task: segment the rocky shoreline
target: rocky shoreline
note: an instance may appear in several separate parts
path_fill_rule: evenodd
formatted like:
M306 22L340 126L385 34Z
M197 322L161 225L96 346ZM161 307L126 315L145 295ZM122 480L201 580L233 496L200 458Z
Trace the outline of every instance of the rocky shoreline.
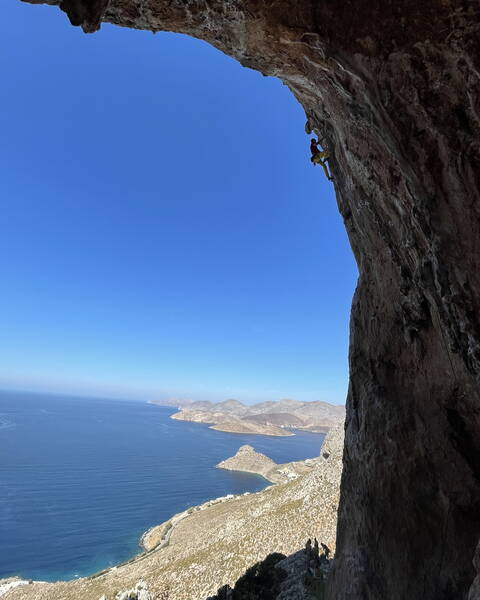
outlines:
M206 509L210 507L246 496L250 495L250 491L245 493L236 495L230 494L207 501L205 503L191 507L180 513L175 514L172 518L165 522L155 526L149 529L141 536L139 544L146 552L150 552L154 550L159 550L167 546L174 529L180 522L193 514Z

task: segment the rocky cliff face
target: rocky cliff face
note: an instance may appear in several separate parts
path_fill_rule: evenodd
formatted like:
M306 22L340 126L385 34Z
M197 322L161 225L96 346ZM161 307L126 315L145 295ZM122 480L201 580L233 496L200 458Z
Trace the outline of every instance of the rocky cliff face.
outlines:
M65 0L62 7L87 30L94 30L101 19L121 26L186 33L204 39L249 67L283 79L307 111L307 129L318 132L330 154L337 197L360 273L351 316L350 376L342 489L335 564L329 598L384 600L465 598L474 576L472 560L480 532L480 246L479 157L480 111L480 14L476 0L343 0L278 0L272 3L255 0L109 0Z

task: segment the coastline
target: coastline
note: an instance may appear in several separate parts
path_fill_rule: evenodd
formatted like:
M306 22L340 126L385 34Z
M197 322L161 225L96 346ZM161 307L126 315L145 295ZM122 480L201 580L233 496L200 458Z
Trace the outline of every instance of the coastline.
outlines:
M167 520L144 531L138 540L138 545L142 551L136 552L129 558L116 564L77 579L94 580L112 573L119 569L139 562L167 547L171 536L180 522L191 516L214 506L237 500L250 495L261 493L273 486L275 483L262 475L255 473L250 473L265 480L266 484L264 488L255 492L245 492L238 494L229 494L208 500L201 504L192 506L185 510L174 514ZM34 584L41 585L49 585L59 583L68 583L76 579L66 579L51 582L24 578L19 576L11 576L0 579L0 597L15 587Z
M174 530L180 522L194 514L216 505L236 500L243 497L251 495L253 492L245 492L241 494L230 494L209 500L199 505L194 506L174 515L168 520L152 527L142 534L139 541L139 545L145 552L137 556L140 557L146 553L156 552L168 546L170 538ZM261 490L253 493L261 493L276 483L259 474L256 475L263 478L268 484Z
M213 430L236 435L261 435L273 437L290 437L296 435L290 430L282 429L283 433L275 432L256 431L248 430L244 430L227 427L221 424L212 424L209 428Z
M306 539L317 537L334 551L335 547L336 519L342 462L343 427L336 432L332 431L324 442L318 464L307 473L280 485L268 485L260 491L219 497L176 514L171 519L146 531L139 539L143 551L125 562L88 577L52 583L33 582L29 585L21 585L6 593L6 600L51 600L56 597L65 600L112 600L119 595L119 590L131 591L140 585L147 586L149 593L161 596L166 593L176 600L205 600L225 584L233 585L251 566L274 551L289 555L305 547ZM152 550L147 550L150 537L152 541Z
M278 437L293 436L298 432L327 433L330 428L335 427L345 419L345 407L341 405L335 405L321 401L304 402L290 399L275 401L259 402L247 405L233 398L222 402L202 401L177 403L176 407L177 411L170 415L171 419L175 420L207 424L211 429L228 433L262 435ZM162 401L149 401L152 405L162 406Z
M139 537L138 544L142 551L135 554L130 558L115 565L91 574L79 579L90 581L105 577L124 567L138 563L167 547L174 531L180 522L195 514L215 506L232 502L251 495L260 494L275 486L276 482L272 481L260 474L256 474L268 483L263 489L256 492L246 492L239 494L229 494L211 499L201 504L190 507L184 511L175 514L165 522L152 526ZM19 586L27 586L34 585L47 586L75 581L76 579L62 580L55 582L27 579L16 576L0 578L0 598Z
M255 435L271 437L290 437L295 435L291 428L272 426L274 425L261 425L254 423L250 423L246 424L239 421L229 420L213 420L208 416L201 415L199 418L194 417L184 418L184 413L181 411L170 415L169 418L176 421L193 423L207 425L209 429L226 433L245 435Z
M135 553L128 559L85 576L83 578L87 580L97 579L115 571L119 568L139 562L143 560L152 554L160 551L168 546L172 535L178 524L194 514L220 504L224 504L251 495L260 494L291 479L278 478L278 470L283 467L310 463L313 459L303 459L305 460L282 464L277 464L271 472L263 474L258 472L241 469L226 469L233 471L257 476L263 479L266 483L265 487L255 492L245 492L238 494L229 494L208 500L201 504L192 506L178 513L174 513L168 520L153 526L143 532L138 540L138 545L142 551ZM16 576L4 579L0 577L0 597L8 591L19 585L34 584L49 584L53 582L28 579ZM11 580L16 582L3 591L2 585ZM68 582L73 580L67 579L58 582ZM218 464L214 467L222 469Z
M271 478L261 473L239 469L234 469L240 473L246 473L261 478L263 482L261 489L256 491L247 491L235 494L230 494L214 497L200 504L192 506L178 513L173 513L166 521L153 525L147 529L137 538L137 546L128 557L115 563L79 576L71 577L61 577L50 580L45 580L13 574L0 578L0 585L11 579L23 582L10 587L16 587L23 584L49 585L59 583L65 583L77 580L94 580L114 572L118 569L142 561L154 552L160 551L168 546L170 542L170 538L181 521L194 514L217 505L235 501L253 494L261 493L282 482Z
M251 445L245 445L240 447L236 454L218 463L215 468L229 471L240 472L258 475L275 485L289 482L312 471L321 461L320 457L307 458L299 461L291 461L287 463L275 463L270 457L258 452Z
M237 500L243 497L264 492L268 488L272 487L272 483L264 477L259 475L269 483L265 488L256 492L245 492L241 494L230 494L209 500L201 504L190 507L184 511L174 514L171 518L166 521L151 527L144 532L140 537L138 541L138 546L143 550L134 554L131 558L126 560L111 567L106 568L92 574L84 577L84 579L95 579L115 571L121 567L139 562L151 555L165 548L169 545L170 538L178 524L194 514L216 505L223 504L229 501ZM159 536L161 537L156 544L154 540ZM33 581L36 583L49 583L47 582ZM153 541L149 541L151 537Z

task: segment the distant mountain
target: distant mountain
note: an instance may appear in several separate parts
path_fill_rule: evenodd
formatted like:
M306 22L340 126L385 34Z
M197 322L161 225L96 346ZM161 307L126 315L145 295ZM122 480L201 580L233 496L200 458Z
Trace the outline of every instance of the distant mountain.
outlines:
M195 401L188 405L188 409L190 410L203 411L208 411L214 409L215 405L215 404L209 401Z
M290 412L294 411L304 405L305 403L297 400L289 399L282 399L278 401L269 401L255 404L250 407L251 411L255 413L282 412Z
M292 428L301 427L304 425L304 421L299 417L292 413L280 412L270 412L266 413L254 414L243 418L242 420L261 424L287 427Z
M248 412L248 408L239 401L234 399L230 399L225 401L218 403L214 405L214 410L217 412L223 412L240 416Z
M219 403L213 403L208 401L194 402L182 407L180 411L171 416L172 419L211 424L213 429L235 433L252 433L279 436L291 435L289 429L295 429L314 432L325 432L345 419L345 407L341 405L333 405L323 401L303 402L291 399L264 402L251 405L245 405L236 399L230 399Z

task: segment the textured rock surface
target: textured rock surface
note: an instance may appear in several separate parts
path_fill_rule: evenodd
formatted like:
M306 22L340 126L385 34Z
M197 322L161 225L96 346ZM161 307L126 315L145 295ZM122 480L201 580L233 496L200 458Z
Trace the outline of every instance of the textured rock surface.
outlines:
M148 591L148 585L143 581L139 581L134 587L128 590L122 591L116 594L115 600L156 600L156 596ZM107 600L107 599L104 595L104 599Z
M256 0L111 0L103 19L122 26L187 33L210 42L245 65L282 78L307 111L309 129L317 131L330 152L337 197L360 272L351 318L350 372L344 471L338 533L338 553L331 582L330 599L363 598L388 600L465 598L475 575L472 560L480 532L480 264L479 139L480 127L480 42L478 1L469 0L343 0L283 0L260 2Z

